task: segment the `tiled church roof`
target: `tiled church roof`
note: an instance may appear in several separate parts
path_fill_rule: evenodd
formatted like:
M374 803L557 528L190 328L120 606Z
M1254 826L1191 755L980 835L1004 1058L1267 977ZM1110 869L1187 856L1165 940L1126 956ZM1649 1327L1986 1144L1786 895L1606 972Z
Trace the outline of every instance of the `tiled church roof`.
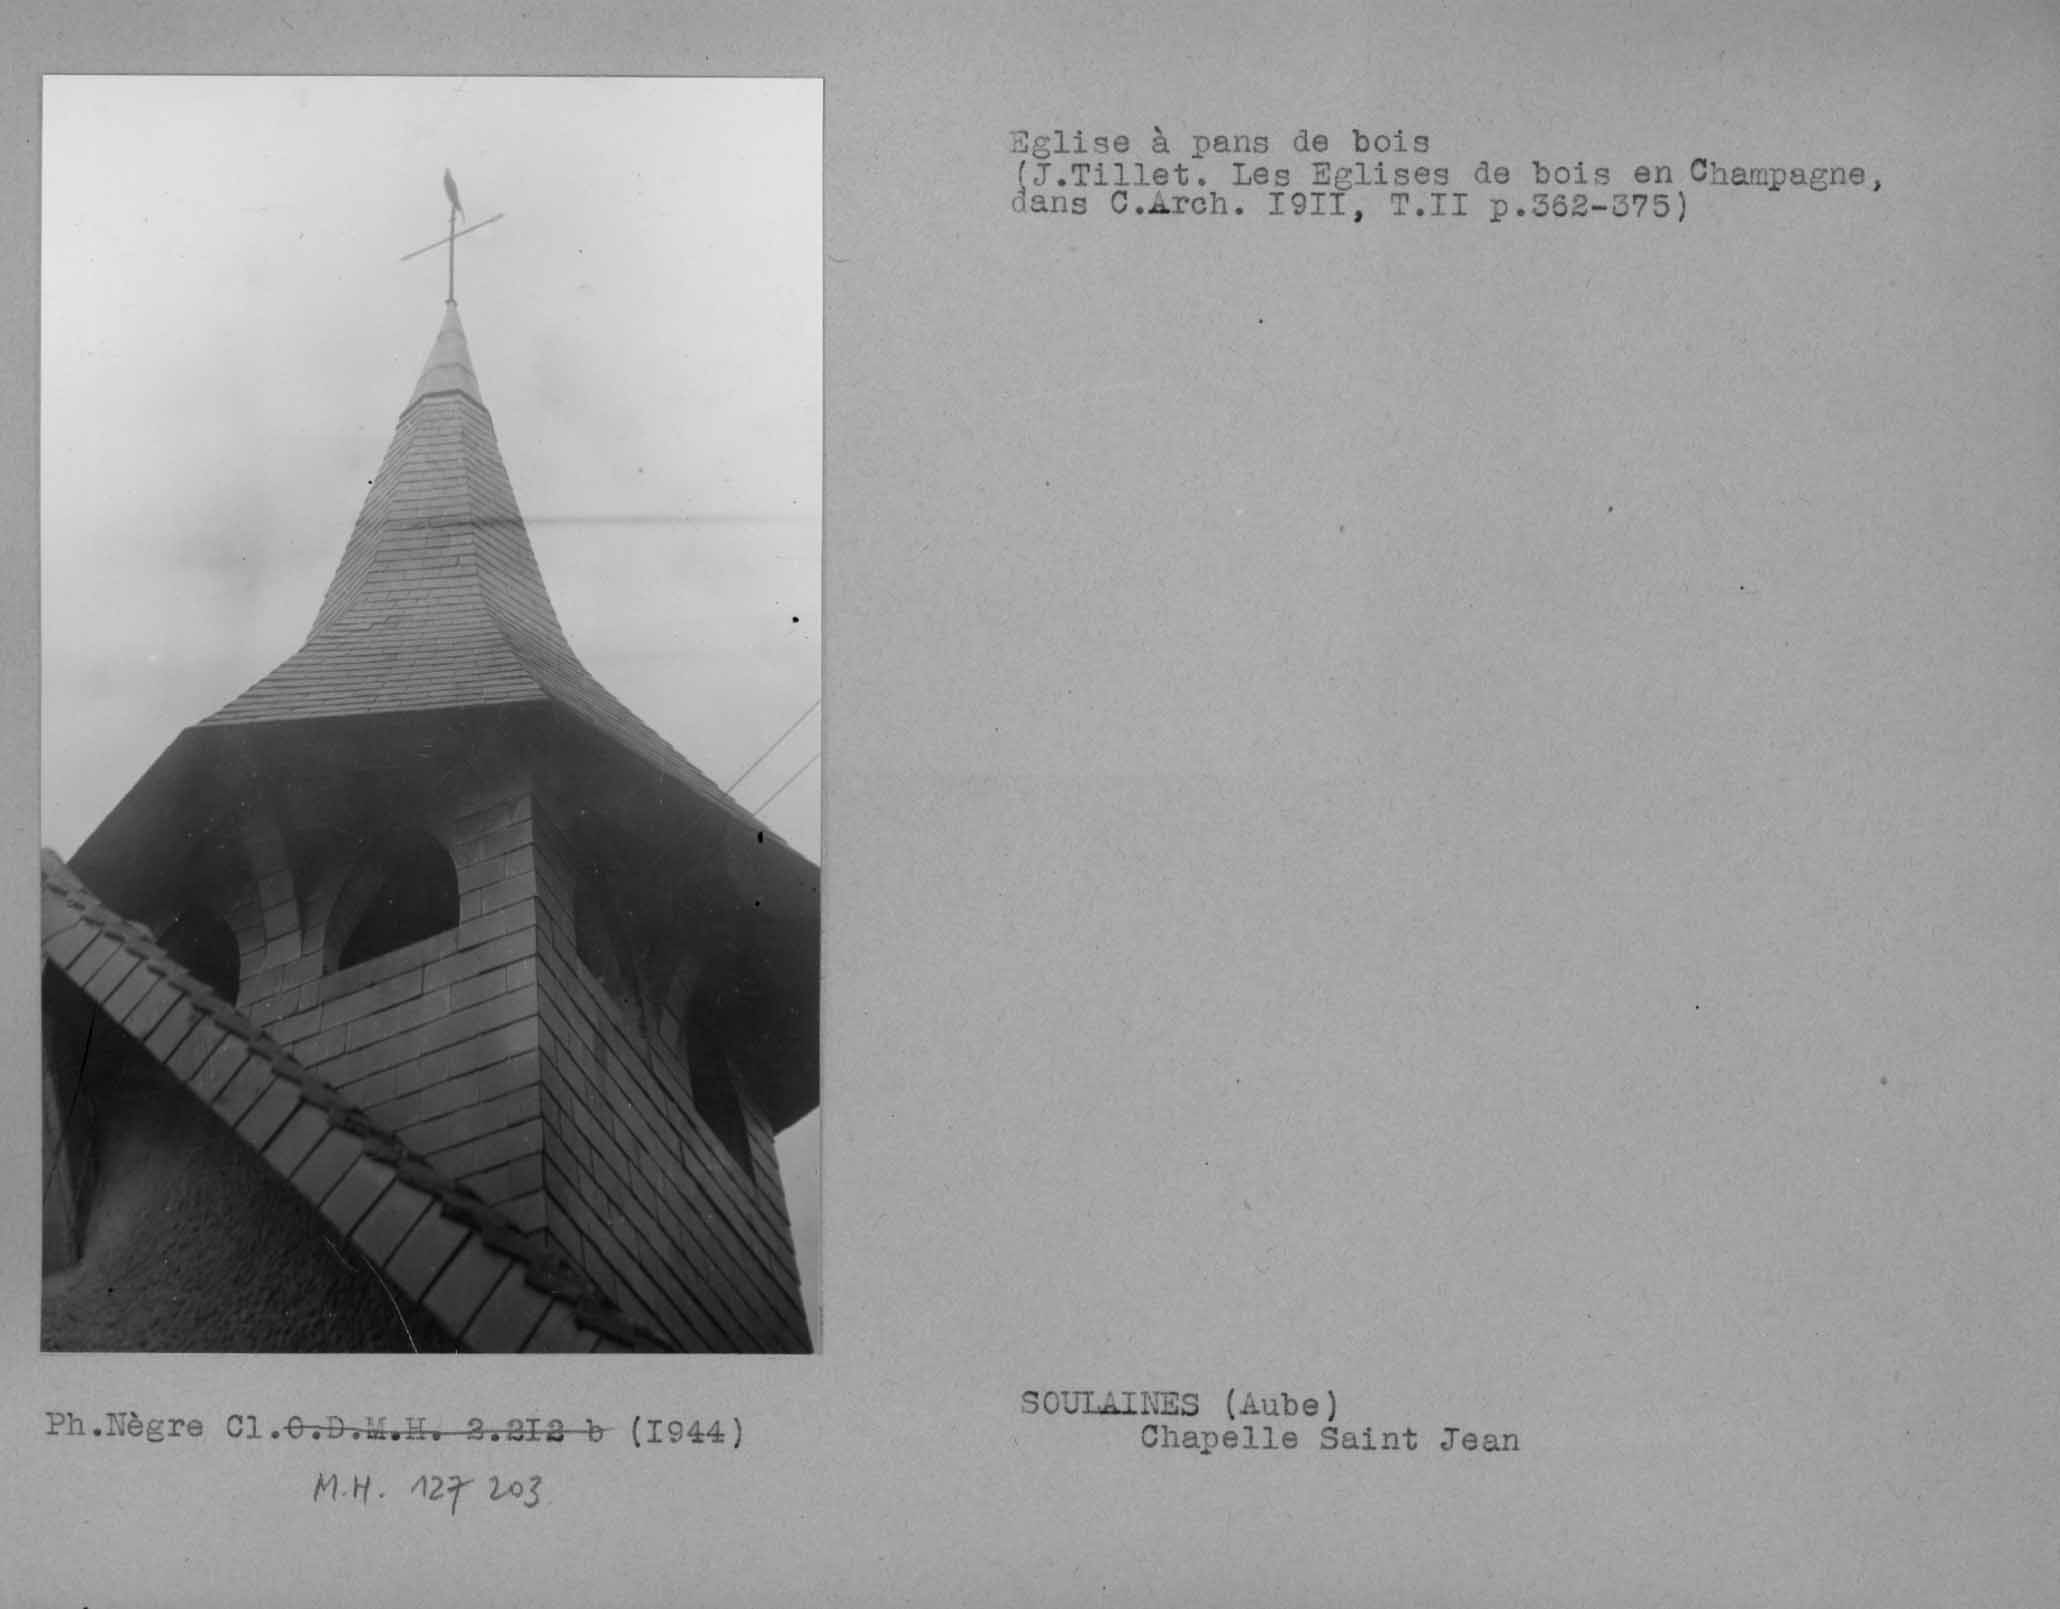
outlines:
M55 853L44 851L42 881L42 928L44 961L83 991L107 1018L231 1127L266 1163L311 1202L386 1280L422 1305L467 1349L496 1352L670 1350L669 1345L630 1320L575 1268L545 1253L484 1201L446 1178L375 1125L162 950L145 930L103 906Z
M485 407L455 304L447 304L444 322L361 511L306 643L283 663L201 725L220 726L542 701L562 708L754 829L760 824L613 696L583 667L564 635L541 576Z

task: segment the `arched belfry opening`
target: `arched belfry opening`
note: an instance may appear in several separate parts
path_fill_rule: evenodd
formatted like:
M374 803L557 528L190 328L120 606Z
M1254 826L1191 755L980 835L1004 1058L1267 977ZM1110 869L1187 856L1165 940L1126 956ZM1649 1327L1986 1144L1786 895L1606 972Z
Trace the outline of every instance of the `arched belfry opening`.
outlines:
M643 1012L636 948L620 880L590 859L576 869L573 891L573 912L575 951L579 960L630 1020L641 1020Z
M392 834L377 844L347 877L331 917L333 971L344 971L457 927L460 916L457 874L449 852L430 834L415 828Z
M157 944L174 960L227 1003L234 1005L240 993L242 969L241 946L234 931L223 918L206 906L192 903L181 910L157 936Z

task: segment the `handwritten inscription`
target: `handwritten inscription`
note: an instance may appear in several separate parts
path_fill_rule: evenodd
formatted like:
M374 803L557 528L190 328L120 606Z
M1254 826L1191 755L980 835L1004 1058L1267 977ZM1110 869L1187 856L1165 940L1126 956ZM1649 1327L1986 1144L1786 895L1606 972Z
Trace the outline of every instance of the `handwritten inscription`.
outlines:
M506 1477L494 1473L481 1477L457 1473L418 1474L405 1489L404 1495L432 1506L455 1518L463 1495L474 1488L487 1504L534 1510L542 1504L543 1479L541 1475ZM383 1478L370 1473L343 1474L325 1470L315 1476L311 1497L316 1505L368 1508L385 1501L389 1491Z

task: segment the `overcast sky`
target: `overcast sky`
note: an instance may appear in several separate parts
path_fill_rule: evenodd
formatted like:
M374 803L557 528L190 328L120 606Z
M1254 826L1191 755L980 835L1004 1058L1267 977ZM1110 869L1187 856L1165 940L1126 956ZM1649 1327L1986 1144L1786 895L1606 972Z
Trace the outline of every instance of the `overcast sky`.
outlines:
M128 77L45 80L42 343L43 839L69 855L180 730L214 712L302 642L443 315L445 252L399 260L445 232L444 169L453 171L471 222L506 216L458 242L457 293L477 373L540 565L571 643L598 678L719 784L729 785L820 697L821 453L821 92L817 80L229 79ZM820 711L808 715L735 791L753 809L789 781L762 819L811 859L820 860ZM817 1322L818 1122L811 1116L780 1143L813 1323Z

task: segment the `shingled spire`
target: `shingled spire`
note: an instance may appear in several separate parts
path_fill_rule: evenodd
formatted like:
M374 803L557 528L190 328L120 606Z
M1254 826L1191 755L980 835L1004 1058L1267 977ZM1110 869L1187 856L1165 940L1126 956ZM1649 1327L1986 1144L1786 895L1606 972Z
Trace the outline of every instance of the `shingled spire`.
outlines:
M598 1288L634 1324L685 1350L795 1350L809 1345L773 1136L817 1104L818 873L600 686L566 641L525 530L455 303L450 305L303 646L227 706L180 736L73 858L72 870L100 900L172 945L210 934L191 965L307 1073L394 1142Z
M582 665L563 634L527 535L455 304L447 304L441 328L389 446L306 642L298 652L203 724L239 724L548 700L568 710L701 794L744 816L711 781L609 693Z

